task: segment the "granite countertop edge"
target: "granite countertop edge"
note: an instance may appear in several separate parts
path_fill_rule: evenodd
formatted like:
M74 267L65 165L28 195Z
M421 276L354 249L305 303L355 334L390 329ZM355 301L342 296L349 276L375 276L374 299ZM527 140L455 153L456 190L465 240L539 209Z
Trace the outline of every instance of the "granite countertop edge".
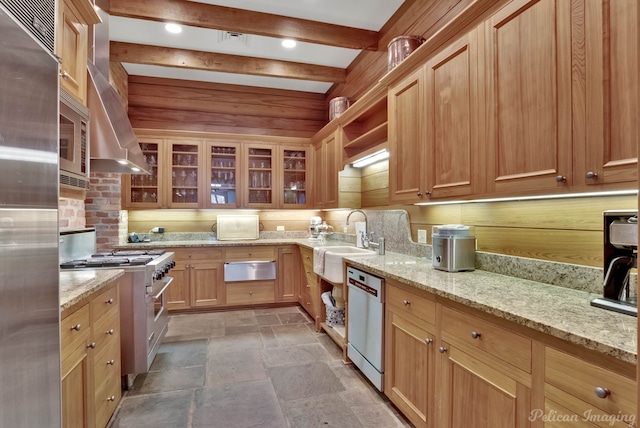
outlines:
M106 270L61 271L59 277L60 299L60 310L63 311L82 301L94 293L108 286L120 277L124 275L124 270L120 269L108 269Z
M479 270L468 272L445 272L434 269L428 259L387 251L385 255L370 255L366 257L344 257L350 264L374 274L389 278L532 329L630 363L637 364L637 318L589 306L590 300L598 296L591 293ZM311 249L321 246L327 247L349 245L342 242L329 240L324 245L320 242L297 238L266 239L229 241L200 240L194 241L158 241L119 245L121 249L164 247L168 248L280 245L296 244Z

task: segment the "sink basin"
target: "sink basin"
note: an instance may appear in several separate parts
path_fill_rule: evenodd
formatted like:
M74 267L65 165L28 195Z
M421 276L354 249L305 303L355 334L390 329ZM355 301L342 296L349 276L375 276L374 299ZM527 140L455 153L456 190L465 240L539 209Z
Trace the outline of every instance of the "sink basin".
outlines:
M360 248L352 246L334 246L327 249L325 253L323 271L319 272L316 268L316 264L314 262L314 272L320 275L330 282L339 284L344 283L343 257L360 257L375 256L378 252L368 249ZM318 252L322 249L318 248L314 248L314 258L318 258Z

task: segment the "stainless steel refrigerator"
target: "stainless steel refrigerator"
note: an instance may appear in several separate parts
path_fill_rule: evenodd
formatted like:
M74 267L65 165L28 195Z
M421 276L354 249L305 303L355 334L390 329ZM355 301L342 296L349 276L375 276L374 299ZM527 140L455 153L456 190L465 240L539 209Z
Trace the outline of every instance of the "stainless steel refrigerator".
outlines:
M58 258L58 67L56 59L0 5L0 427L57 427L61 426L59 281Z

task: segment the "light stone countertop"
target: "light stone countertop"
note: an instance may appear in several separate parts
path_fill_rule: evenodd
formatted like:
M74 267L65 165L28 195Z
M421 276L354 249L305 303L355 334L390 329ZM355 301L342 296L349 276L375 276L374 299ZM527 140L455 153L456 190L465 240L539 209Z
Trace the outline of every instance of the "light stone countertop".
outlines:
M445 272L434 269L430 259L387 251L384 256L345 257L351 265L377 275L393 279L417 288L567 341L631 363L637 363L637 318L590 306L590 300L600 296L587 292L479 270L468 272ZM235 241L198 240L194 241L161 241L120 245L121 249L177 247L213 247L246 245L251 246L296 244L309 248L313 248L323 245L304 238L285 238ZM344 242L328 240L325 247L351 245Z
M109 269L107 270L90 270L68 271L61 271L59 276L60 300L60 309L63 311L68 308L81 301L90 295L109 285L124 274L124 270L120 269Z
M590 306L590 300L599 295L576 290L479 270L468 272L445 272L434 269L430 260L390 252L382 256L345 257L349 264L370 273L395 280L448 299L584 347L632 363L637 363L637 321L635 317Z

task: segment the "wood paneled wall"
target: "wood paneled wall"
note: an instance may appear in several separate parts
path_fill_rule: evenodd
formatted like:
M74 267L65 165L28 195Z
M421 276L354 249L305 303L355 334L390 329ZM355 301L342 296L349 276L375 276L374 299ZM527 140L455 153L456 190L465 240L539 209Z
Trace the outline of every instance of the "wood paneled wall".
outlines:
M327 111L323 94L201 82L197 82L134 76L129 76L129 117L134 128L158 129L297 137L309 138L319 131L327 122Z
M609 196L502 202L481 202L425 206L390 206L388 194L388 160L367 167L362 170L362 209L405 209L409 214L412 239L417 242L418 229L427 230L427 242L431 244L431 229L432 225L457 223L475 226L478 247L480 251L591 266L602 267L603 224L602 211L614 209L638 209L637 196ZM331 212L330 223L337 230L342 230L348 210Z

